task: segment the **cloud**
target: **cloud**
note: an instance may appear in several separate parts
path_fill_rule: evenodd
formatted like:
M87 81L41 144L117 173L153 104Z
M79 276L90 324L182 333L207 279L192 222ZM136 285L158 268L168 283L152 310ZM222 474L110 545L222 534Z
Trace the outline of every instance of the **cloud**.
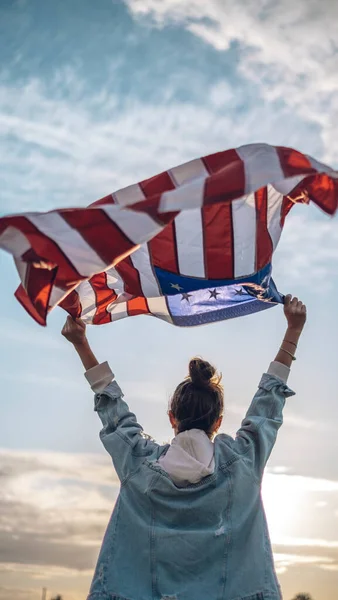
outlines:
M71 578L86 577L92 575L92 570L81 570L81 571L64 567L52 566L46 566L44 569L44 573L41 573L41 569L39 566L30 564L25 564L20 566L21 573L30 575L32 579L39 580L55 577ZM5 573L15 573L17 569L18 565L15 563L2 563L0 567L0 571L4 574Z
M338 81L336 75L337 50L335 45L338 8L336 3L326 0L320 7L316 0L305 0L295 3L291 0L274 3L264 0L249 4L244 0L234 3L229 0L181 0L161 0L126 0L129 10L137 18L151 19L154 26L162 28L169 24L182 27L219 51L227 51L231 46L236 45L238 57L238 69L244 77L260 86L262 95L265 100L282 102L301 117L318 126L324 149L324 158L329 161L338 161L338 142L334 124L337 120L338 104Z
M4 70L0 75L0 137L6 149L1 165L2 212L20 212L26 210L44 210L64 206L83 206L112 191L203 154L259 140L293 146L322 158L335 159L324 139L324 127L332 106L326 103L325 119L315 118L308 107L318 95L307 88L317 72L318 48L326 55L331 52L329 42L320 45L321 37L313 36L310 49L308 36L302 35L295 38L297 32L312 26L316 15L301 4L299 9L286 2L286 11L261 1L249 7L217 0L184 2L128 0L127 4L134 17L144 16L158 28L173 22L205 40L218 52L226 50L234 41L239 45L236 77L224 76L221 69L212 80L198 63L184 64L185 81L189 81L189 94L183 100L178 93L181 74L172 70L170 54L163 61L167 76L159 86L154 81L154 95L145 95L141 77L139 89L125 94L122 101L117 90L128 65L122 54L111 66L111 74L100 89L81 78L75 66L56 67L53 76L43 79L36 76L21 82L20 88ZM328 275L335 275L336 238L335 229L327 217L318 225L318 212L302 207L303 212L296 218L289 216L275 264L282 274L287 263L290 283L297 281L305 266L311 264L312 278L320 282L328 280ZM288 93L278 88L283 85L301 85L298 80L303 84L305 97L295 109L292 98L301 96L298 88ZM332 78L319 88L328 94L336 87ZM151 82L151 65L143 74L143 81ZM285 69L277 78L271 76L272 65L276 70ZM332 112L330 125L334 140L334 117ZM323 142L313 130L317 127ZM320 20L326 20L321 10Z
M4 586L0 586L0 600L36 600L36 595L37 591L35 587L30 589L26 588L10 587Z
M119 188L202 154L241 144L256 138L273 141L272 130L283 136L289 127L291 136L295 128L281 124L272 107L258 105L253 112L238 115L235 92L228 87L226 96L223 83L210 87L211 104L207 99L203 102L173 100L158 102L144 101L137 97L126 97L122 108L116 95L108 88L99 98L88 91L79 96L76 89L65 99L53 81L48 84L35 78L21 87L19 104L17 87L5 81L0 87L0 134L6 144L7 150L2 168L3 210L7 205L11 211L42 207L46 209L59 205L70 206L78 204L83 205ZM72 80L79 82L75 71Z
M322 294L330 290L338 274L338 237L337 216L331 220L322 215L313 207L297 207L292 216L286 222L279 247L275 255L274 264L275 273L286 271L289 285L301 282L310 287L315 294Z
M109 459L99 455L73 454L49 452L30 452L2 450L0 476L2 484L0 490L0 528L2 540L2 561L7 556L6 563L21 562L25 564L42 564L68 568L86 569L91 567L92 549L97 550L120 484ZM283 468L272 472L268 471L264 479L263 493L273 522L274 518L273 511L278 509L276 498L284 505L285 516L290 508L297 510L297 505L312 494L321 493L322 501L332 496L338 499L338 482L334 481L286 474ZM287 530L282 541L276 538L276 543L301 546L338 547L338 542L332 540L327 542L306 537L288 536Z
M317 420L313 420L297 414L288 410L284 416L284 426L300 429L310 430L314 430L322 432L326 432L333 431L334 427L331 423L327 422L322 422Z
M335 431L335 425L328 422L310 419L301 414L298 414L292 411L288 408L283 417L284 423L284 427L288 427L297 428L297 430L314 430L324 432ZM233 403L229 403L226 407L226 413L230 418L239 417L242 419L246 413L247 407L244 405L240 405ZM238 423L236 423L236 428L231 431L235 434L238 427Z
M338 500L338 481L288 474L274 470L268 469L265 475L263 483L263 495L272 542L276 567L278 574L282 575L292 568L303 568L310 567L333 571L338 570L338 538L335 530L332 526L333 508ZM325 506L325 510L318 514L318 505Z
M305 566L318 567L322 569L327 570L336 571L338 568L338 564L333 564L333 559L317 555L308 556L300 554L284 553L274 552L274 559L276 571L278 575L285 574L290 568L295 567L299 568Z
M9 451L2 451L0 477L2 482L0 494L0 562L48 565L82 570L91 568L118 491L118 481L112 466L100 456L75 455L58 453L28 453Z
M301 126L295 140L290 138L298 129L294 119L289 120L283 108L275 109L273 103L258 103L244 114L237 110L235 93L225 81L216 82L210 89L209 99L203 103L172 101L155 104L128 96L123 107L118 104L118 97L102 91L100 96L87 92L79 95L78 88L83 89L78 80L76 73L72 71L75 91L65 99L54 82L44 83L37 79L31 80L20 89L20 102L17 102L18 89L7 81L0 86L0 135L7 149L0 175L3 197L2 211L42 210L65 206L83 206L114 190L200 155L260 139L274 143L301 142L304 132ZM308 276L305 284L322 291L321 285L337 274L337 229L326 215L320 219L318 208L301 207L289 216L275 260L275 271L288 276L290 284L298 282L306 267L311 264L311 280ZM5 335L13 337L14 333L9 332L6 325Z
M335 564L322 564L321 563L320 568L324 570L329 571L335 572L338 571L338 564L334 565Z
M3 586L0 590L0 600L20 600L24 597L16 587L18 578L27 585L27 599L44 584L60 593L63 589L67 598L77 600L86 595L102 538L118 492L119 484L109 458L100 455L59 453L55 452L31 452L0 450L0 575ZM338 501L338 482L329 480L287 474L284 467L267 470L264 480L263 494L275 555L276 566L279 574L284 575L291 568L317 568L335 573L338 567L338 540L333 536L331 507ZM321 537L317 536L318 500L326 503L325 510L320 512L323 520L320 525Z
M0 588L0 600L30 600L39 595L44 584L55 595L64 591L65 596L71 600L80 600L87 593L101 541L119 489L119 483L108 456L46 452L31 452L0 450L0 577L2 584Z

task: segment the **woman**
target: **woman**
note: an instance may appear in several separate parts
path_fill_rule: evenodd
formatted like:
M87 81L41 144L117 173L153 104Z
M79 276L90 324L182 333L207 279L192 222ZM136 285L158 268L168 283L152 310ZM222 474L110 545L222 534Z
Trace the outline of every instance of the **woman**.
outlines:
M175 435L172 445L160 446L146 436L128 407L107 363L98 364L85 337L85 325L68 317L62 333L74 345L86 370L85 375L95 393L95 408L104 426L99 436L111 456L121 484L120 493L104 538L88 600L276 600L282 598L275 572L269 536L260 493L263 472L282 422L282 413L286 397L293 395L286 383L299 338L306 320L306 307L297 299L287 295L284 310L287 321L287 330L275 360L261 379L258 389L235 440L226 434L215 435L221 425L223 409L223 392L213 366L198 358L190 362L188 378L178 385L171 400L169 416Z

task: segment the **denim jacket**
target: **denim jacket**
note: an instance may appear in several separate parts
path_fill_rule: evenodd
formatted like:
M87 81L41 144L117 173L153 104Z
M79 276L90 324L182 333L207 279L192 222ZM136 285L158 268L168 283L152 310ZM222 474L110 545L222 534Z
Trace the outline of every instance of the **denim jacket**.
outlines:
M214 442L214 472L195 483L179 488L157 462L169 449L169 445L159 445L145 434L124 400L120 387L114 380L95 396L95 408L103 424L100 437L104 446L110 455L121 484L120 492L103 541L89 595L87 600L279 600L282 596L275 572L267 524L261 497L261 484L263 472L283 420L282 413L286 397L294 394L276 373L276 363L272 363L268 372L263 375L255 395L235 439L225 434L216 435Z

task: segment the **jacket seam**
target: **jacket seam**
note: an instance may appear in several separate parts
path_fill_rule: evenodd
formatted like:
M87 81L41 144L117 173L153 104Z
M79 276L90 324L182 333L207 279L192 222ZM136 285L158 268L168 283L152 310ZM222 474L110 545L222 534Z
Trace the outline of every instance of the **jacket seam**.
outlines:
M253 480L256 484L260 486L261 484L261 480L255 475L254 471L251 467L249 470ZM250 439L249 445L246 451L245 451L241 457L243 462L245 462L245 458L247 455L250 449L254 446L254 442ZM256 429L255 427L254 435L258 435L261 428L266 421L268 419L266 418L267 417L263 418L260 424Z
M233 537L232 526L232 518L231 520L233 501L233 483L231 473L229 476L229 499L228 504L225 511L227 524L229 522L229 528L228 533L224 541L223 562L222 569L222 585L220 599L224 597L226 590L228 575L229 557L231 550Z
M130 441L127 436L122 433L115 425L108 412L107 417L108 424L113 428L112 434L116 434L123 442L127 444L131 451L131 456L137 456L142 459L142 454L136 455L138 454L133 453L133 445ZM140 464L136 469L136 470L129 473L121 480L121 486L126 484L131 477L137 473L141 466ZM147 456L145 453L144 457L146 460ZM157 445L156 442L151 442Z
M241 457L237 455L236 455L224 463L220 463L219 467L223 472L228 469L231 465L238 461Z
M115 426L109 415L108 414L107 419L110 425L114 428L112 432L114 435L114 433L127 444L131 449L133 456L142 457L147 455L142 453L133 452L133 450L136 445L137 444L133 445L129 439L127 435L120 431L118 427ZM161 447L155 440L147 438L143 438L141 433L140 434L140 436L146 441L151 443L158 448ZM140 432L141 432L145 432L144 431L141 427Z
M191 483L182 487L177 486L167 472L159 466L155 469L153 465L147 458L144 462L146 463L148 467L160 476L164 476L167 479L178 489L183 490L196 488L200 487L205 484L208 479L208 483L216 478L217 474L217 470L221 469L221 465L218 466L217 469L215 468L214 472L204 477L199 481L195 483Z
M274 419L273 415L275 412L276 398L271 403L270 410L267 416L263 417L260 422L258 426L253 428L254 435L258 435L261 429L268 419ZM247 449L241 455L241 457L244 462L245 457L248 453L254 444L253 440L249 438L249 444ZM251 476L256 484L260 486L261 484L261 479L257 477L254 472L250 469ZM259 386L259 388L265 391L269 391L263 387Z
M156 598L156 594L158 586L157 578L156 565L156 556L155 543L156 545L155 527L156 517L154 505L151 498L149 494L149 490L153 487L160 478L160 473L157 473L157 478L153 477L150 482L146 490L145 489L145 494L148 498L150 504L151 514L151 524L150 528L149 537L150 549L149 547L150 555L151 584L152 588L152 598Z

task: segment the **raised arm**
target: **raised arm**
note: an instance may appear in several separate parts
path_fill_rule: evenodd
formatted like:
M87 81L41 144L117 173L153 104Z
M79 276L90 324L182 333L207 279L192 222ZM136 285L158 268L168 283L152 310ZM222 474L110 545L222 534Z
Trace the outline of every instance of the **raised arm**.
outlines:
M306 320L306 306L294 296L289 295L285 297L284 312L287 322L287 328L283 340L276 357L275 361L289 368L291 367L293 360L295 360L295 355L299 339L303 330Z
M86 371L98 365L99 364L89 345L86 335L86 325L82 320L78 318L74 320L72 317L68 316L61 333L67 340L73 344L74 348L78 354Z
M275 359L261 379L258 390L253 400L237 434L235 445L237 450L247 462L256 480L261 481L265 466L275 443L278 430L283 422L283 410L286 398L294 394L286 384L292 363L295 359L295 355L299 339L306 321L306 306L296 298L292 298L289 294L285 300L284 311L287 322L287 328L281 344Z
M69 315L62 330L62 334L68 341L72 343L86 370L85 375L95 394L95 408L102 422L103 428L100 433L101 440L107 451L112 457L115 469L121 481L124 482L132 473L136 471L141 461L146 457L158 451L159 447L156 443L144 435L142 427L138 423L134 414L130 412L128 405L123 399L123 395L107 362L99 364L88 343L85 324L79 319L73 320Z

